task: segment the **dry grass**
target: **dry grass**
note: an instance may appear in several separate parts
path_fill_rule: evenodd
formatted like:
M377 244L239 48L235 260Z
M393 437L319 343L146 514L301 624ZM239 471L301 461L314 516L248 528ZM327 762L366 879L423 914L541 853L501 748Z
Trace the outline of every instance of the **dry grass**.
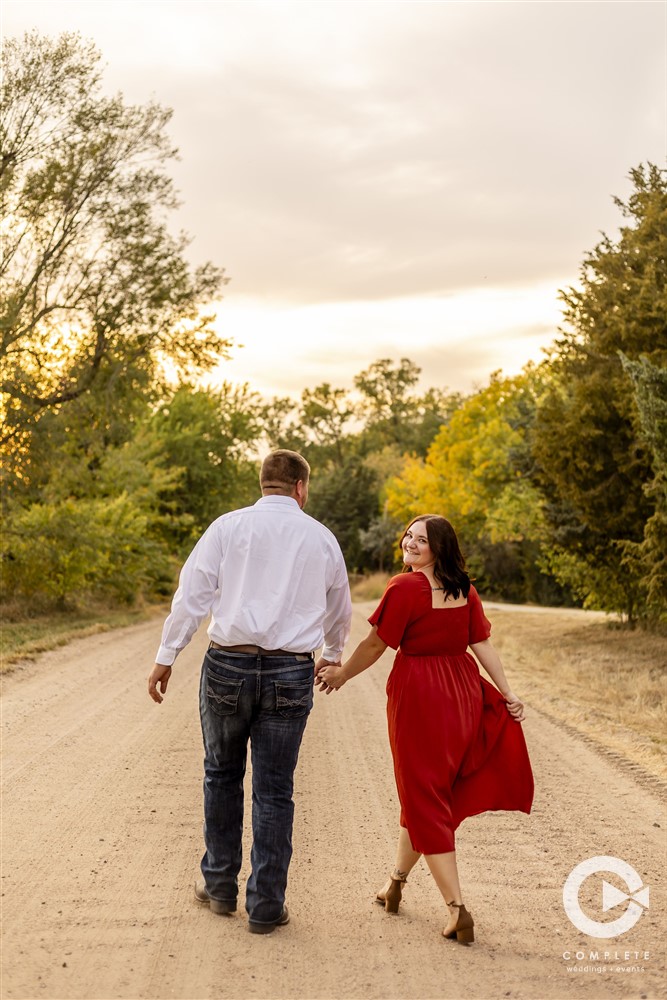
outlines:
M377 572L369 575L350 575L350 587L352 600L356 602L371 601L378 601L382 595L390 578L390 574Z
M502 657L512 686L530 703L660 777L667 778L667 637L616 628L605 622L560 609L541 614L518 611L494 610L490 615L494 625L493 640Z
M27 617L16 607L5 605L0 615L0 673L9 674L17 662L24 660L34 660L42 653L66 644L75 639L108 631L113 628L122 627L151 618L159 609L148 605L129 610L110 610L106 608L94 608L73 612L54 612Z

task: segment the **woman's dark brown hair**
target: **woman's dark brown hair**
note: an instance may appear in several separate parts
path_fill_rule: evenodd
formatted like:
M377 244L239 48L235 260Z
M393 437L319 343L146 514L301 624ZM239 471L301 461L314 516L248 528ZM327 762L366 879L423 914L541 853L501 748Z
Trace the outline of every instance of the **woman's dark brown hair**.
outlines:
M401 548L408 530L417 522L424 522L429 546L435 558L434 576L444 589L445 596L451 595L455 600L461 595L467 598L471 584L470 578L466 570L464 557L461 551L455 531L447 519L438 515L426 514L414 518L406 528L400 541ZM403 571L412 571L412 567L406 567Z

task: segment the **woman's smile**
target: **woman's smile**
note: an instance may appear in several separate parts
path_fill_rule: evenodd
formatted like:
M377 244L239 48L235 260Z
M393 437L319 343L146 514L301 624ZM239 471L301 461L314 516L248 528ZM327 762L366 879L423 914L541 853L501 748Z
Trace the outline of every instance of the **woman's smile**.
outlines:
M409 527L405 534L402 545L404 563L412 568L421 570L435 563L435 557L430 547L424 523L417 521Z

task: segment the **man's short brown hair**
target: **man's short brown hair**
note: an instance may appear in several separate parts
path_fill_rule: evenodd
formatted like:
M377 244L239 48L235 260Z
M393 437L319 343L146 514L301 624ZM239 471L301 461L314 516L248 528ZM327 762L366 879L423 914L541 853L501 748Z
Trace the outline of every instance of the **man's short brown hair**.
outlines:
M310 476L310 467L308 463L301 455L296 452L285 449L279 449L272 452L263 460L260 473L260 484L263 489L275 487L289 492L293 489L297 482L302 481L307 484Z

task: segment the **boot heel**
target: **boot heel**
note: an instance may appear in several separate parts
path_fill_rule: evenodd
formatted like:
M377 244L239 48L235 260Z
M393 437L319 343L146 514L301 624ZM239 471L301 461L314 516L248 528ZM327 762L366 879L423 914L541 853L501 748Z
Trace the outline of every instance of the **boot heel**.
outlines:
M402 898L402 887L407 880L407 873L395 869L385 887L376 895L376 900L384 906L386 912L391 913L398 913L399 905Z
M389 913L398 913L399 905L402 898L402 883L398 880L392 879L390 888L387 891L385 895L385 911Z
M472 944L474 941L474 921L472 916L463 904L456 904L453 902L447 904L450 911L457 910L457 916L456 922L452 925L451 921L443 931L443 936L451 941L455 939L458 943L465 944Z

